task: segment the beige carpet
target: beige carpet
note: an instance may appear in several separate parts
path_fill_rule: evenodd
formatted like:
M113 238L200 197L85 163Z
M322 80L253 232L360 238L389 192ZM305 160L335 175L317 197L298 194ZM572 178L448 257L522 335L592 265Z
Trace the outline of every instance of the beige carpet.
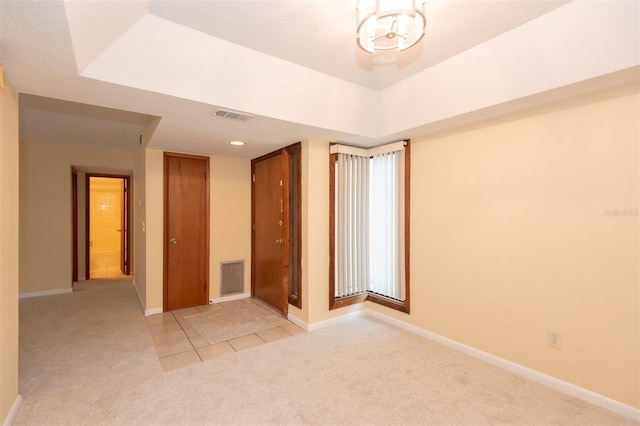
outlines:
M248 303L239 302L234 304L233 309L227 309L223 308L184 317L211 345L220 342L248 335L290 323L287 320L275 311L265 306L261 306L260 302Z
M20 301L20 391L24 399L16 425L196 425L211 424L234 425L268 424L281 425L403 425L407 424L460 425L629 425L635 422L509 373L405 331L367 317L237 352L163 374L131 282L82 284L76 293L26 299Z

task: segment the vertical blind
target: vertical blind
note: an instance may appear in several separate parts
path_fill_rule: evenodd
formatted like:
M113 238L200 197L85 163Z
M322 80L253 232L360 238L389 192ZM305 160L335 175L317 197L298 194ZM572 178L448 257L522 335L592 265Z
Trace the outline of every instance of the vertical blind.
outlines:
M366 292L371 292L400 300L405 300L404 253L404 156L403 144L396 143L388 150L377 148L373 151L359 150L337 150L337 161L335 169L336 209L335 251L336 255L335 296L340 297Z

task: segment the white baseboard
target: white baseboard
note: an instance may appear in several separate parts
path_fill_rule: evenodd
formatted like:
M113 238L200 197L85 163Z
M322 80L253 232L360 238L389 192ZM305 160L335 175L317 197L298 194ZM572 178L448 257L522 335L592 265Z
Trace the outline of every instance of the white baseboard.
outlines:
M306 331L309 331L309 326L307 323L296 317L290 313L287 314L287 319L294 324L298 326Z
M378 312L367 309L366 313L371 316L417 334L473 357L558 391L585 401L636 421L640 421L640 409L625 404L572 384L512 362L453 340L428 331L396 319L387 316Z
M140 293L135 279L133 279L132 282L138 298L138 300L142 309L145 313L145 316L147 316L146 309L146 302L145 300Z
M367 310L359 310L326 320L310 324L305 322L289 312L287 316L287 319L296 325L302 328L306 331L309 332L317 330L345 322L365 314Z
M7 416L3 421L2 425L5 426L9 426L13 424L20 410L22 403L22 395L18 394Z
M20 299L25 298L45 296L56 295L70 293L73 291L72 288L67 288L65 289L61 289L44 291L24 293L20 293L19 296Z
M250 293L236 293L238 294L234 294L218 298L214 298L209 300L209 304L215 304L225 302L242 299L248 298L252 297Z
M156 308L152 309L148 309L144 311L145 316L149 316L157 314L163 313L163 308Z
M163 308L160 308L146 309L146 302L145 300L140 293L136 282L134 278L132 281L134 287L141 307L144 312L145 317L157 314L163 313Z
M326 320L314 323L309 324L305 327L309 332L330 326L342 323L361 316L365 314L367 310L358 310L350 313Z

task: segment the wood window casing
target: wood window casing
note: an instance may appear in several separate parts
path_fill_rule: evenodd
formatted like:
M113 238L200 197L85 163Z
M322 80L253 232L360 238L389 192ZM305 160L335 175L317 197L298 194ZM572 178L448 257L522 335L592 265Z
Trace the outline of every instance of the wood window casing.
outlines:
M336 297L336 284L335 279L336 261L335 236L336 222L335 214L336 206L335 168L337 159L337 154L329 154L329 181L330 195L329 218L329 250L330 254L329 269L329 309L331 310L363 302L367 300L408 314L410 313L410 173L411 169L410 154L410 141L407 139L405 148L404 179L404 246L405 300L401 301L372 292L368 292L342 297Z

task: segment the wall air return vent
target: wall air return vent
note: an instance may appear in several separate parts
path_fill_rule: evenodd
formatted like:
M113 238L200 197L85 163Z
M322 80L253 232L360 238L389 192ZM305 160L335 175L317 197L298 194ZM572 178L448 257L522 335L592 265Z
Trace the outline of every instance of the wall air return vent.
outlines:
M255 116L234 111L218 108L214 114L217 117L232 119L233 120L245 122L251 120Z
M238 260L240 261L220 262L220 296L230 295L231 294L242 293L244 290L244 260Z

